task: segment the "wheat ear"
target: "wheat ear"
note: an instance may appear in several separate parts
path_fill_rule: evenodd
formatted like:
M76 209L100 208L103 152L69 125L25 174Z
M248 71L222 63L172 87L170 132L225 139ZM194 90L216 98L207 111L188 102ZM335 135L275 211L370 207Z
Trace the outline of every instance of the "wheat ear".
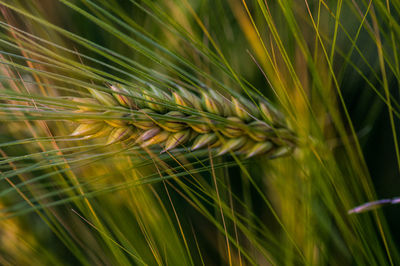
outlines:
M259 100L259 107L248 100L234 98L230 101L213 91L196 94L180 87L175 91L168 93L151 86L150 90L140 89L128 89L117 84L109 85L113 93L107 93L99 90L89 89L93 98L73 98L80 112L101 114L108 119L103 120L93 119L80 120L78 125L71 135L79 137L92 138L107 137L107 144L123 141L130 141L142 147L160 146L163 152L172 150L180 145L190 144L190 151L209 147L216 151L216 155L222 155L230 152L243 155L248 158L256 155L267 154L271 158L290 154L296 146L295 136L285 125L283 115L279 112L268 102ZM99 106L106 106L103 111Z

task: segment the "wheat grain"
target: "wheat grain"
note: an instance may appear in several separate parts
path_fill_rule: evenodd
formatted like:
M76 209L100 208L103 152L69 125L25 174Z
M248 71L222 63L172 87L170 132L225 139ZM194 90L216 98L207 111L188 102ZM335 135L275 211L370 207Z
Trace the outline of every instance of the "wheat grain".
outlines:
M258 107L248 100L233 98L229 101L213 91L208 92L202 91L200 96L182 88L169 94L152 86L150 90L141 89L129 90L119 85L110 85L112 94L92 89L88 89L94 98L73 98L80 112L96 112L113 118L102 121L86 119L80 120L78 125L71 135L86 138L95 138L108 136L107 144L123 141L133 141L133 143L142 147L159 146L165 152L184 144L190 144L190 151L208 147L216 149L216 155L221 155L231 152L244 155L248 158L259 154L268 154L270 158L278 157L290 154L295 149L296 137L285 125L283 115L274 108L267 102L260 101ZM100 110L98 106L118 107L118 111Z

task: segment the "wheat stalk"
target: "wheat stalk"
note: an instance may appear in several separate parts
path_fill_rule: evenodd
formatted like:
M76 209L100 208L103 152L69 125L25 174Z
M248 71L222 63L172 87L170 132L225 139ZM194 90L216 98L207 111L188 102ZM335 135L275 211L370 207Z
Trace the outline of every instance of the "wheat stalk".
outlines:
M148 147L158 145L162 147L162 153L171 150L181 145L190 143L190 151L208 147L215 149L218 156L231 152L242 154L247 158L257 155L266 154L271 158L278 157L291 154L295 147L295 136L285 125L283 115L274 108L270 103L260 100L258 106L247 100L234 98L230 101L213 91L207 92L203 91L198 95L180 87L175 91L169 94L152 86L150 91L143 89L128 89L117 84L109 85L113 93L108 93L88 88L93 98L72 98L79 108L78 112L101 114L109 118L103 120L95 119L79 120L79 124L71 135L77 137L92 138L107 137L106 145L122 141L130 141L142 147ZM99 106L107 106L104 110L99 109ZM114 107L112 111L105 109Z

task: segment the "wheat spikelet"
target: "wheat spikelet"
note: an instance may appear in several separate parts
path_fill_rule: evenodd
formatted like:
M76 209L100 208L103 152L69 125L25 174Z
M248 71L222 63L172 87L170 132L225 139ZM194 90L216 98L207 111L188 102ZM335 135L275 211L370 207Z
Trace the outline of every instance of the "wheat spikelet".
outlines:
M234 98L230 101L212 91L208 92L202 92L198 95L182 88L169 94L152 86L150 91L143 89L127 89L119 85L110 85L112 94L92 89L88 89L94 98L72 98L78 107L80 112L94 112L111 117L103 120L91 119L80 120L78 125L71 135L79 137L92 138L107 137L107 144L123 141L131 141L135 144L144 147L159 146L165 152L184 144L190 144L190 151L209 147L216 150L216 155L221 155L231 152L242 154L248 158L256 155L267 154L272 158L290 154L295 148L295 136L285 125L283 115L271 106L268 102L260 101L258 106L247 100ZM98 106L117 107L116 111L104 110L99 110Z

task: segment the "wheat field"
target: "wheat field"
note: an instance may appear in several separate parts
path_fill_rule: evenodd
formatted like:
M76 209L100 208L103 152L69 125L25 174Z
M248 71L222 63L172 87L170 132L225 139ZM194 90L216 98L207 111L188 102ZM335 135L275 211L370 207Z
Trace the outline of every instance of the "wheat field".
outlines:
M400 265L399 245L400 241L400 155L398 142L400 81L400 1L386 0L307 0L301 1L241 0L0 0L0 265Z

